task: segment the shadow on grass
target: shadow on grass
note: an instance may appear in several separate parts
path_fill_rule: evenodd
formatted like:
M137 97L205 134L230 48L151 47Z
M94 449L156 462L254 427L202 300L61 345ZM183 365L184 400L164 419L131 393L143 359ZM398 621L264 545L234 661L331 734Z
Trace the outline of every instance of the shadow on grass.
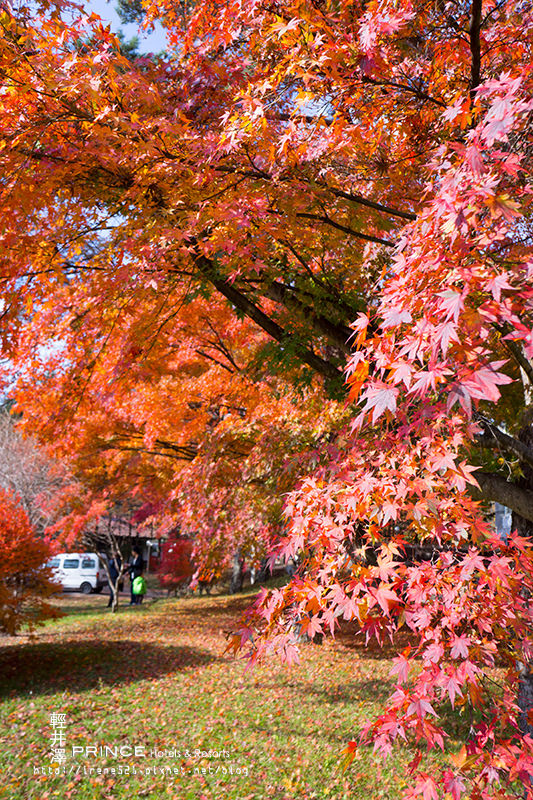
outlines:
M102 604L90 603L90 600L87 605L75 604L70 605L64 604L58 605L58 608L62 615L57 618L60 620L66 616L71 616L82 617L92 615L101 612L104 607Z
M392 681L380 679L362 679L358 681L330 686L332 687L318 689L312 686L307 687L307 693L318 696L325 702L329 704L345 704L365 702L382 702L393 693L394 685Z
M186 597L178 601L183 603L182 609L189 617L204 619L208 616L213 617L226 616L230 617L234 616L237 623L241 614L252 605L254 597L251 595L240 595L230 596L211 596L211 598L201 598L205 600L211 599L215 601L206 612L205 606L194 606ZM220 599L224 602L215 602Z
M332 705L341 704L349 706L356 705L360 709L364 703L368 707L376 705L382 706L395 690L395 683L392 679L368 678L318 689L311 685L306 687L306 696L314 695L324 704ZM438 722L443 728L451 739L465 741L470 738L471 725L475 722L483 722L482 714L477 712L470 714L461 713L461 707L452 708L450 702L444 702L438 706L439 717ZM370 712L371 719L375 712Z
M190 668L202 666L220 660L217 656L190 646L165 646L120 640L94 641L85 642L67 641L60 643L47 642L0 648L0 696L10 696L53 693L64 690L75 691L87 690L105 685L126 684L145 679L156 679Z

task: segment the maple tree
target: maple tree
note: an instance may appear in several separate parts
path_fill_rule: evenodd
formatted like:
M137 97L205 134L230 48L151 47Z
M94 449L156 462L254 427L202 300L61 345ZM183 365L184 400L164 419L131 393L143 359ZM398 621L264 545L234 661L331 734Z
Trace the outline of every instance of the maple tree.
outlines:
M18 629L25 625L32 629L41 622L58 615L58 608L48 602L60 587L53 581L51 570L44 565L51 554L50 543L37 535L30 524L28 517L17 498L10 493L0 488L0 549L2 556L0 567L0 629L10 634L15 634Z
M183 588L188 585L195 571L192 559L193 543L190 539L176 535L169 538L164 544L160 563L157 570L158 579L161 585L170 591L173 590L176 594L178 589Z
M118 484L153 501L161 521L196 531L199 556L267 546L274 530L279 537L271 557L299 555L300 571L286 589L260 595L254 613L232 645L251 644L254 659L273 646L288 660L295 658L294 625L311 636L335 629L339 619L356 620L365 636L391 637L407 626L415 643L394 662L398 685L386 714L368 725L362 736L384 753L407 737L430 749L445 745L447 703L472 716L471 730L455 763L438 778L414 763L412 796L501 797L516 780L527 786L533 767L527 696L531 691L531 526L533 518L531 185L531 8L529 2L372 2L230 0L180 6L173 2L143 3L146 23L159 19L169 31L166 56L125 58L110 30L69 3L42 3L39 16L25 8L2 11L2 224L3 350L19 368L17 395L28 422L60 452L74 452L94 503L106 501ZM495 500L513 509L515 532L504 543L491 534L482 503ZM407 562L402 548L417 541L438 547L438 559ZM506 669L500 688L491 683L495 664ZM343 403L345 364L350 405Z

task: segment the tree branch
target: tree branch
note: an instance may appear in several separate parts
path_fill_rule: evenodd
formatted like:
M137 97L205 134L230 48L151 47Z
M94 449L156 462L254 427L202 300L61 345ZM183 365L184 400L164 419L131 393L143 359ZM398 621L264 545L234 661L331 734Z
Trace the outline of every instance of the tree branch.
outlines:
M511 333L511 327L507 324L499 324L493 323L493 327L500 333L502 337L501 341L519 366L520 366L533 386L533 365L530 360L526 357L523 351L518 343L512 339L504 338L507 334Z
M331 380L337 381L343 378L342 372L330 362L323 359L311 350L297 342L294 336L286 331L267 315L247 297L226 280L220 276L213 261L201 253L196 240L189 238L189 252L194 263L202 275L231 303L243 312L273 338L282 344L292 343L301 360L318 373Z
M234 372L229 366L224 364L213 356L207 353L200 348L196 348L196 353L218 365L231 374Z
M417 219L417 215L411 212L402 211L367 199L359 195L348 192L328 186L326 189L334 195L348 200L355 203L378 211L389 215L398 217L406 220L413 221Z
M208 318L203 318L215 337L216 341L214 342L207 340L208 344L220 352L229 362L234 368L235 372L241 372L242 370L237 363L232 353L229 348L224 342L219 333Z
M114 445L109 445L101 449L116 449L122 452L129 452L142 453L153 456L167 458L179 461L194 461L195 455L190 454L175 455L177 454L152 450L142 447L136 447L132 445L123 445L118 443Z
M411 212L406 212L368 199L358 194L352 193L323 184L316 184L322 189L329 192L335 196L389 215L412 221L416 219L417 215ZM219 165L215 167L215 171L239 175L259 180L272 181L272 176L268 173L260 169L253 163L253 170L245 170L224 165Z
M492 473L476 472L474 475L479 484L481 491L471 486L469 492L473 498L479 500L497 502L511 509L514 513L527 520L533 523L533 492L527 489L521 488L514 484L507 482L502 476Z
M473 0L471 10L471 19L469 31L469 36L471 56L471 70L470 93L472 101L475 99L475 91L481 81L481 59L480 32L482 16L482 0Z
M337 222L326 215L321 215L304 212L297 212L296 215L299 218L303 218L317 221L328 225L349 235L363 240L380 244L390 247L395 247L395 243L381 238L356 231L350 227ZM272 212L275 213L282 214L279 212Z
M418 99L425 100L443 108L446 108L446 103L433 97L423 90L419 88L388 80L381 80L365 75L361 77L362 83L366 83L377 86L383 87L387 86L392 88L396 88L414 94Z
M265 115L269 121L281 121L285 122L305 120L309 124L315 124L319 122L323 123L328 127L332 125L335 120L331 117L325 117L321 115L304 115L300 114L296 115L282 112L276 112L276 113L269 111Z
M181 460L192 461L198 453L198 449L194 444L180 445L159 439L155 439L154 443L156 447L161 449L155 451L147 448L142 445L136 445L135 441L143 441L142 435L134 432L117 434L103 442L99 449L103 450L114 449L124 451L144 452L148 454Z
M528 446L524 443L507 434L481 414L475 412L474 416L475 420L480 423L488 435L503 446L517 455L524 462L533 467L533 449ZM487 443L486 437L482 443Z
M329 338L335 344L341 348L344 353L349 354L351 351L347 344L348 338L353 335L353 330L345 325L332 323L329 319L318 313L313 309L297 298L291 289L278 282L274 281L263 294L288 308L292 305L312 320L315 328Z

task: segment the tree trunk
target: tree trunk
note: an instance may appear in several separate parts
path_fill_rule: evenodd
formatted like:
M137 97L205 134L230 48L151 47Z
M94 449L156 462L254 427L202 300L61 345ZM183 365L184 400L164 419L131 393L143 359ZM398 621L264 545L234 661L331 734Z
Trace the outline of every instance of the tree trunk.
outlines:
M119 600L119 587L121 576L119 575L114 583L111 583L112 595L112 599L111 610L113 614L118 610Z
M533 663L518 663L519 673L520 674L517 698L517 703L520 709L519 720L519 727L524 736L528 734L533 736L533 726L530 721L530 714L533 709ZM533 523L513 512L512 529L517 531L521 536L533 538ZM522 488L533 491L533 468L528 463L520 462L523 475L516 483ZM531 407L527 413L525 426L519 432L518 439L530 447L533 445L533 426L530 420L532 411ZM526 794L531 787L527 785Z
M533 672L531 668L531 664L527 665L521 665L519 687L517 701L521 712L519 718L520 731L525 735L528 734L533 737L533 726L529 720L528 713L533 707Z
M108 579L112 597L111 610L114 614L118 609L121 584L123 584L124 574L121 569L115 581L111 581L110 577Z
M230 583L230 593L233 594L243 589L243 572L244 560L241 555L241 551L237 550L233 558L231 582Z

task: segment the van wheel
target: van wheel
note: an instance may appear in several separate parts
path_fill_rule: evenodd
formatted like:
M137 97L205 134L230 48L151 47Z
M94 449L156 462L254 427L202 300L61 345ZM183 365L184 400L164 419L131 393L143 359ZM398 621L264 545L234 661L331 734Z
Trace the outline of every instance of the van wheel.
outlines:
M90 583L89 582L85 582L80 586L80 590L84 595L88 595L92 593L92 587Z

